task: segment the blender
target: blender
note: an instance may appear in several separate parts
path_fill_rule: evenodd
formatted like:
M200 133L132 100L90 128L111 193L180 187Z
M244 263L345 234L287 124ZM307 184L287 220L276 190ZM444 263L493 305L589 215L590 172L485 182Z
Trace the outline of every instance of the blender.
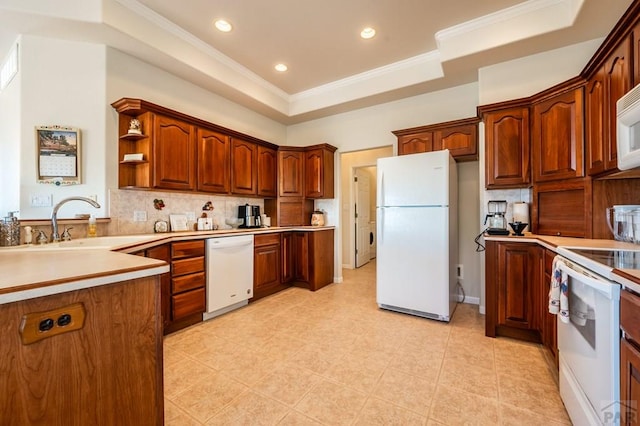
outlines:
M509 235L510 232L507 229L505 216L507 208L507 200L490 200L488 203L488 213L485 218L484 224L487 225L488 222L487 234L492 235Z

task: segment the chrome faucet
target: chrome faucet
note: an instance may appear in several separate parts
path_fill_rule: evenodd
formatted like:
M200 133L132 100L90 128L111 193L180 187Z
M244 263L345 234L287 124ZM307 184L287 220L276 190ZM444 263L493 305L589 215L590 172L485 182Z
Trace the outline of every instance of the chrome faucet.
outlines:
M57 213L60 207L67 202L72 201L83 201L88 203L96 208L100 208L100 204L90 198L78 196L72 196L74 197L69 197L62 200L55 205L52 212L51 219L52 229L51 242L56 242L60 241L60 236L58 232Z

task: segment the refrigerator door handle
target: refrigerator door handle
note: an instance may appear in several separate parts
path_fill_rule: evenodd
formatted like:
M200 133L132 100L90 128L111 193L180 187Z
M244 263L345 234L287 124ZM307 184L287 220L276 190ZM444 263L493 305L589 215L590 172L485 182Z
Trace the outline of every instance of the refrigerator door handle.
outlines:
M379 222L378 240L381 245L384 241L384 232L385 228L384 223L385 223L384 219L385 213L385 209L381 207L379 208L380 212L379 217L380 217Z
M378 202L380 206L385 206L385 196L384 177L384 171L382 171L380 175L380 198Z

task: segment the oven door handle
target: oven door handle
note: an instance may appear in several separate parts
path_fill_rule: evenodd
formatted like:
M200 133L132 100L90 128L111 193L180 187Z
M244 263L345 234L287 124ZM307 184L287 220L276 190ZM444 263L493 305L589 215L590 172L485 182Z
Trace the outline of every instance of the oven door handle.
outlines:
M619 297L620 286L618 284L596 276L590 273L586 270L578 266L563 258L555 264L561 271L565 272L569 276L600 292L609 299L618 299Z

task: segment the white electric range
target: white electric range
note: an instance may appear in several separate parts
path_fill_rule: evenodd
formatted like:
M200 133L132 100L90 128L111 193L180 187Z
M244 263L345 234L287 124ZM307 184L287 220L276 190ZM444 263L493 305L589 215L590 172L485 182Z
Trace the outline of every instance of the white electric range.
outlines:
M558 316L558 336L560 393L573 424L587 425L614 424L620 417L620 301L621 281L614 270L627 270L640 269L640 250L593 248L575 247L558 247L556 251L561 259L558 269L568 275L569 320L565 322ZM623 280L625 285L634 283Z

